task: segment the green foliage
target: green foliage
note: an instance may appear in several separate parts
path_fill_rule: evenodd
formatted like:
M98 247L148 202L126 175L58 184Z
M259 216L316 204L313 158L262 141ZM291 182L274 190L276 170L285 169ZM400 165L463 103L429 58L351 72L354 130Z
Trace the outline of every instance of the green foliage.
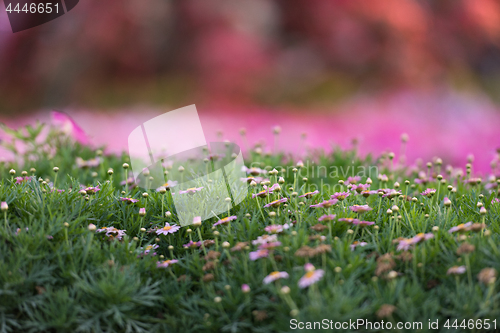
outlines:
M2 143L15 154L15 161L0 163L0 199L9 205L0 215L0 332L282 332L290 330L290 318L305 321L364 319L371 321L422 321L425 329L428 320L500 318L498 282L485 283L476 277L485 267L500 270L499 227L500 203L492 203L499 185L492 181L492 190L463 180L452 173L446 174L444 185L434 178L440 173L440 164L428 171L427 185L415 182L417 175L386 156L376 160L359 158L354 151L313 152L297 172L290 156L250 154L246 164L270 170L277 167L278 175L267 175L273 185L282 176L281 190L258 200L250 196L263 189L261 184L250 188L248 198L229 213L238 217L228 225L212 226L218 219L205 220L199 230L191 225L169 235L156 235L156 228L178 223L170 192L149 191L146 198L138 187L120 185L126 174L122 166L127 156L101 156L101 152L75 143L69 138L50 128L45 140L39 138L43 125L16 131L1 127L30 148L21 153L9 142ZM258 249L251 241L267 233L264 227L278 224L291 226L276 236L282 244L273 249L271 257L251 261L248 253ZM349 190L347 185L338 183L359 173L359 184L371 179L372 195L350 195L329 208L311 208L310 205L329 199L333 193ZM308 288L300 289L297 282L305 274L304 265L307 261L325 272L323 278ZM420 233L432 233L434 237L411 246L408 251L398 250L398 237L411 238ZM449 233L450 228L469 221L486 224L486 230ZM127 233L121 240L89 229L91 223L99 228L114 227ZM276 269L287 272L290 277L265 285L262 279ZM338 221L339 218L355 218L375 222L375 226L359 227ZM392 198L379 196L375 190L393 187L397 180L401 193ZM322 244L331 245L331 251L315 252L307 257L297 255L303 247L317 248ZM100 158L100 164L92 168L78 168L76 158ZM336 214L336 220L323 222L324 230L311 229L323 214ZM200 242L200 237L215 242L207 247L183 248L188 241ZM361 215L350 210L349 206L366 204L374 209ZM446 273L451 266L466 266L466 273L454 276ZM284 197L289 201L276 208L261 208L265 204ZM457 250L464 242L475 246L469 254L457 254ZM391 314L383 316L378 311L385 303L396 307ZM381 257L384 253L391 259L390 268L381 270ZM169 259L179 260L165 268L157 268L157 262ZM436 195L427 198L419 194L427 188L437 189ZM309 199L297 196L316 189L320 191ZM159 247L145 255L144 247L155 244ZM138 203L126 204L121 197L136 198ZM96 193L79 191L89 187L100 187ZM204 258L207 251L217 251L212 259ZM16 180L24 169L30 177ZM288 295L280 291L285 284L291 288ZM355 241L368 243L351 250ZM250 292L243 293L242 284L250 285ZM248 242L239 249L230 249L240 242ZM452 202L447 207L442 200L446 195ZM486 213L481 215L478 201L484 205ZM380 173L388 176L388 181L377 178ZM144 217L139 215L139 208L147 209ZM11 169L16 169L16 175L8 174ZM58 166L57 175L52 168Z

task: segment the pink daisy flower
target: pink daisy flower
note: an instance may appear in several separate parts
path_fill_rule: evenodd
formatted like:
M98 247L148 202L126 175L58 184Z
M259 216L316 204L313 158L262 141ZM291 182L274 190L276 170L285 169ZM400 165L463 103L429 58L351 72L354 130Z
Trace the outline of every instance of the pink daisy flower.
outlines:
M122 238L125 234L126 230L120 230L114 227L103 227L101 228L96 230L96 232L102 233L100 232L105 232L105 235L110 238L115 238L119 240L123 239Z
M401 191L397 191L393 189L384 189L384 195L381 197L389 197L391 199L402 194L402 192Z
M359 194L360 193L369 189L370 188L370 184L361 184L357 185L350 185L351 192L352 191L353 191Z
M337 220L340 222L350 223L359 222L359 220L354 218L341 218Z
M360 181L361 181L361 177L359 176L356 176L352 177L348 177L348 178L344 183L345 185L356 184Z
M283 225L270 225L265 227L264 230L269 233L272 234L280 233L287 229L289 229L290 225L289 224L285 224Z
M287 198L283 198L283 199L276 200L269 203L265 205L264 204L264 208L273 207L277 207L282 203L287 202L288 199Z
M273 271L267 276L263 279L263 283L266 284L268 284L275 281L279 279L285 279L289 277L288 273L284 271Z
M358 213L362 213L367 212L373 210L373 208L372 208L367 205L355 205L348 207L352 210L351 211Z
M252 243L254 245L259 245L271 242L276 242L277 240L277 235L275 234L271 235L266 235L260 236L256 239L258 240L253 240Z
M376 222L366 221L361 221L357 220L352 222L354 225L358 225L362 227L364 226L368 226L376 224L374 223Z
M367 245L369 243L363 242L355 241L350 245L351 251L354 251L356 247L360 246L363 247Z
M466 271L466 267L464 266L452 266L454 267L450 267L447 272L447 275L457 275L464 274Z
M158 247L159 249L159 245L155 244L151 244L153 245L148 245L145 247L140 249L144 250L143 251L143 253L147 255L148 254L153 250L157 249Z
M500 203L500 199L498 198L493 198L491 202L491 204L498 203Z
M126 198L120 197L120 200L127 203L128 204L133 204L138 202L139 200L131 198Z
M269 253L270 252L266 249L262 249L260 250L254 251L249 253L249 256L250 260L254 261L260 258L268 257Z
M348 192L337 192L332 195L331 194L331 199L336 199L341 201L346 199L352 193Z
M326 221L331 221L335 219L336 215L334 214L328 214L324 215L319 218L318 219L319 222Z
M170 225L169 223L165 223L165 226L157 230L156 229L156 234L161 235L161 234L165 235L172 234L176 232L180 229L180 226L175 225Z
M336 199L331 199L322 202L318 204L312 205L310 205L310 207L317 208L327 208L331 206L336 204L339 201Z
M270 242L259 245L259 250L264 249L274 249L276 247L281 246L282 243L278 241L274 242Z
M176 181L168 180L168 181L156 189L156 192L160 192L160 191L169 189L177 185L178 182Z
M460 224L454 227L450 228L448 232L451 233L458 232L462 232L470 230L468 229L472 224L472 222L468 222L464 224Z
M177 263L179 261L177 260L174 259L170 260L166 260L161 262L157 262L157 268L166 268L173 264Z
M197 192L201 191L204 187L197 187L199 188L193 187L195 188L187 188L189 189L179 191L180 194L191 194L191 195L196 193Z
M256 177L250 176L248 177L240 178L241 181L249 184L253 181L254 181L258 184L260 184L263 180L263 178L261 177Z
M319 190L316 190L312 192L308 192L304 194L299 196L300 197L304 197L309 199L310 198L315 195L319 193Z
M298 282L298 286L301 288L305 288L321 280L324 275L324 271L322 269L318 269L316 270L312 264L306 264L305 268L307 272L304 276L302 276Z
M191 241L185 244L183 244L183 247L186 248L194 248L199 247L199 246L198 242L193 242L191 239Z
M426 190L421 193L419 193L423 196L429 197L433 196L436 192L436 190L435 189L427 188Z
M232 221L237 219L237 216L230 216L219 220L219 221L213 224L213 226L219 226L217 225L227 224Z
M267 172L266 170L254 167L248 168L245 166L243 166L242 169L242 171L247 172L245 173L250 174L254 176L257 176L261 174L266 174Z
M16 184L20 184L25 182L29 180L30 180L31 177L27 176L25 177L15 177L16 181Z
M76 160L76 164L78 167L79 168L84 168L95 167L99 166L99 165L101 161L99 157L97 158L93 158L89 160L84 160L80 157L77 157Z
M100 188L98 187L87 187L83 189L88 193L86 194L94 194L99 191L100 191Z

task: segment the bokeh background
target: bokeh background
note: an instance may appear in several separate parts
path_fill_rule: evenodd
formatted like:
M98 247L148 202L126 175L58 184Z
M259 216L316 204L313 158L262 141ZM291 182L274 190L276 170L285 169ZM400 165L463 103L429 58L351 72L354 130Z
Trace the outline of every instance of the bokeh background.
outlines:
M0 2L0 120L14 127L37 119L50 120L50 109L66 112L85 130L93 144L106 144L111 152L126 149L127 136L138 124L159 114L187 105L196 104L208 139L232 139L245 147L238 130L245 126L250 146L260 141L272 143L272 126L281 125L279 147L300 155L309 147L330 149L334 145L348 147L357 140L361 154L391 150L398 153L401 133L409 133L407 157L410 164L421 158L425 163L438 156L448 163L463 167L469 154L473 154L476 170L487 172L500 144L500 2L493 0L187 0L180 1L166 0L81 0L78 6L61 18L38 27L14 34L10 31L4 5Z

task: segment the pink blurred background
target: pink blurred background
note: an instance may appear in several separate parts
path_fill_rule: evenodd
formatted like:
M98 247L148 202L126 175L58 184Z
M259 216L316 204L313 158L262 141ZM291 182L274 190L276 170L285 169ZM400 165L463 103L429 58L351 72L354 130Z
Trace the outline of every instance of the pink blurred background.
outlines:
M47 24L14 34L9 29L4 6L0 2L0 120L14 126L40 119L48 120L52 109L67 112L87 132L93 144L106 144L112 152L125 149L129 132L143 121L161 113L191 104L196 104L208 139L215 139L217 131L222 130L224 139L241 140L238 130L245 126L250 145L263 139L272 145L272 126L281 125L280 148L300 154L304 151L300 133L307 133L306 146L329 148L334 144L349 147L353 138L359 139L360 153L391 151L398 153L402 132L410 135L407 154L409 164L421 157L425 162L438 155L447 163L464 166L468 154L474 154L476 170L487 171L500 143L500 111L497 92L500 85L500 2L493 0L447 0L443 1L391 0L185 0L181 1L83 0L71 12Z

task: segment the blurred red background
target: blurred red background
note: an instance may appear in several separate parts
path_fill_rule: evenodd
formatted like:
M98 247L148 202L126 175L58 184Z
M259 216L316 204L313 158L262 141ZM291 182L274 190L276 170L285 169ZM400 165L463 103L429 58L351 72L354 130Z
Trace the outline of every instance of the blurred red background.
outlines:
M116 129L124 117L145 117L194 103L206 121L206 134L210 135L218 129L236 133L240 126L252 127L254 141L270 131L270 126L282 123L286 142L296 142L302 131L309 132L311 146L329 146L330 139L343 145L354 137L362 137L361 145L367 151L379 152L384 149L397 149L399 134L407 131L414 143L413 157L428 159L439 154L451 163L464 163L467 153L473 153L481 166L487 168L500 142L497 128L500 121L497 103L500 84L500 2L493 0L445 0L441 1L393 0L195 0L172 1L107 0L82 0L78 6L63 17L38 27L14 34L10 31L2 3L0 7L0 112L4 121L15 123L21 113L39 116L54 108L68 112L82 123L93 123L84 129L101 142L122 147L100 134L113 123ZM98 124L82 116L96 113L105 118ZM292 151L297 144L289 144Z

